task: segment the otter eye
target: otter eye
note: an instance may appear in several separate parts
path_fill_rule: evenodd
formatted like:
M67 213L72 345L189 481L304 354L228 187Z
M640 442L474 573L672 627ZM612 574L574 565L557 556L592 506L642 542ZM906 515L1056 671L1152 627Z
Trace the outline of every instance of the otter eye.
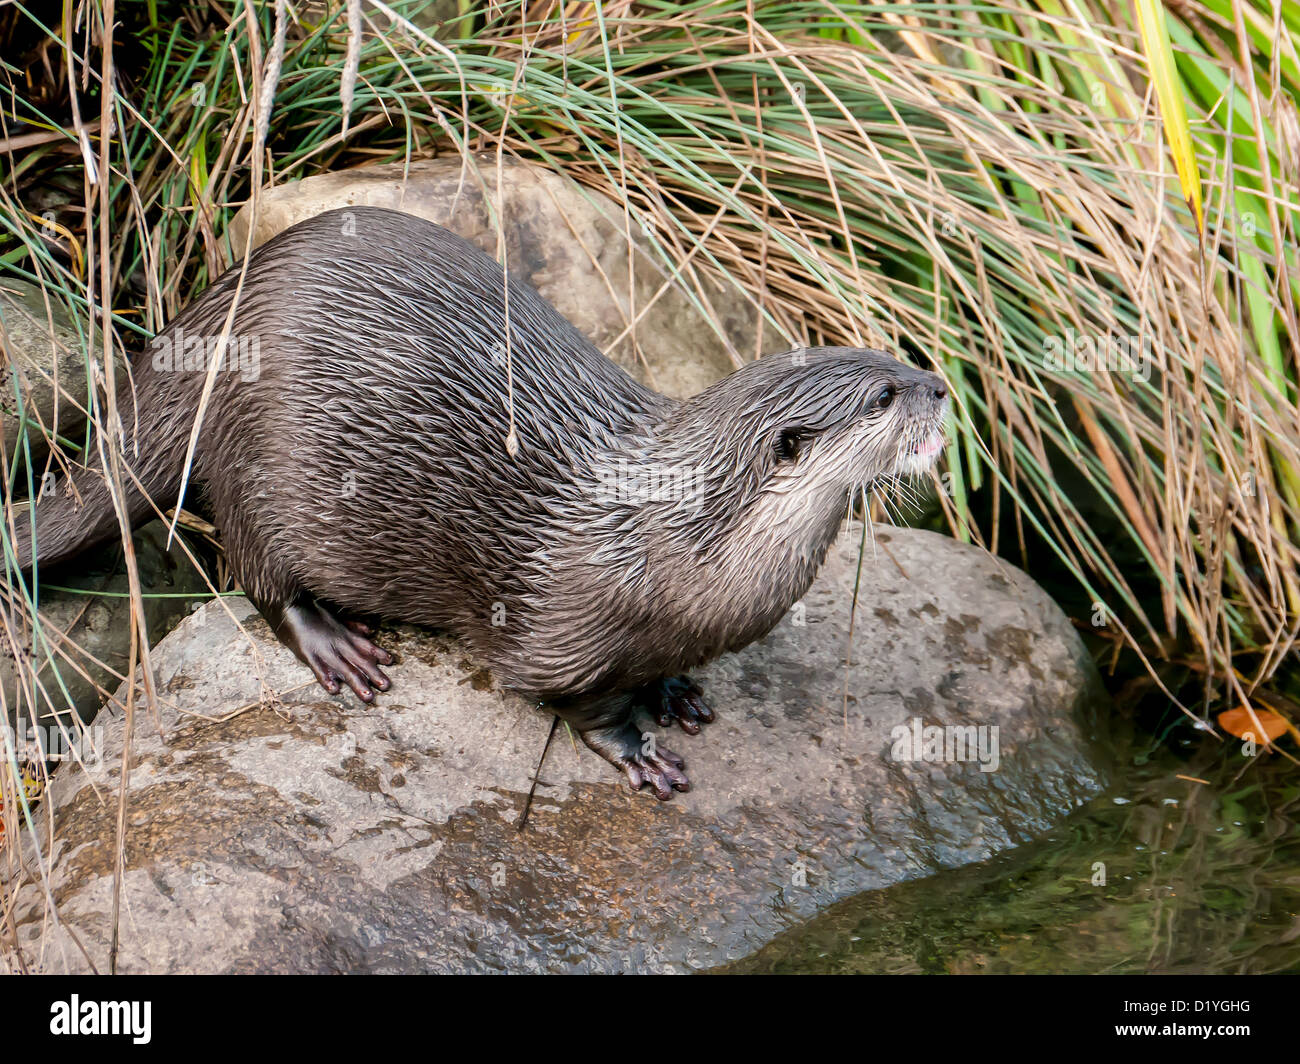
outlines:
M891 405L895 397L896 392L895 387L891 385L887 385L881 389L873 401L873 406L878 409L886 409Z
M792 461L798 458L804 442L804 435L800 429L787 429L781 433L774 443L774 450L778 461Z

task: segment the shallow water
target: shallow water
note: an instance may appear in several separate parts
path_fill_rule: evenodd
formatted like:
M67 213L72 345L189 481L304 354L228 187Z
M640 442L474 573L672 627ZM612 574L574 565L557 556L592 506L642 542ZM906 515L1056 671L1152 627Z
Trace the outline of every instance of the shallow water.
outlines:
M1300 973L1300 767L1275 754L1248 761L1239 742L1221 743L1190 726L1176 709L1168 711L1152 734L1137 733L1116 742L1120 763L1109 791L1081 808L1048 836L993 860L849 899L726 970L738 972L864 973ZM1283 738L1283 748L1295 755L1295 743Z

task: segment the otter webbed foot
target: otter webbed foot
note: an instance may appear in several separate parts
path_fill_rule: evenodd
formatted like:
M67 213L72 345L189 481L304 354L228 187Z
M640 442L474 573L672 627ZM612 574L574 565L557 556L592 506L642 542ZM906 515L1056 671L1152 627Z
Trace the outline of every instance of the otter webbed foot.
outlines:
M635 792L648 784L658 800L669 800L675 791L689 791L690 783L684 771L685 763L680 756L657 743L656 736L643 730L659 712L659 684L651 684L634 691L610 692L563 697L550 702L550 708L574 728L588 747L624 773Z
M346 683L363 702L373 702L375 690L389 690L390 682L378 665L392 665L392 655L375 644L368 638L374 631L360 622L342 622L323 606L314 602L301 600L277 612L262 610L276 636L310 668L320 684L330 694L338 693L341 683Z
M690 790L690 783L684 771L686 762L671 750L657 744L656 738L652 733L639 734L631 722L623 724L589 729L580 733L583 743L625 773L633 791L638 791L648 783L658 801L670 800L674 791L685 792Z
M689 676L666 677L645 686L639 693L639 702L656 720L660 726L667 727L676 721L684 733L695 735L700 732L701 725L711 723L716 719L715 714L704 700L702 690Z

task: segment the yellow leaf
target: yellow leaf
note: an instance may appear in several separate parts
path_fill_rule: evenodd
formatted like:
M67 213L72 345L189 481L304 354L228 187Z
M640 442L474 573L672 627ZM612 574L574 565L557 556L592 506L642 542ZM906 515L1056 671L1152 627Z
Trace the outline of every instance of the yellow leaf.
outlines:
M1175 65L1166 24L1162 0L1134 0L1142 40L1160 107L1164 127L1184 198L1194 213L1198 235L1204 235L1202 190L1184 104L1181 78Z

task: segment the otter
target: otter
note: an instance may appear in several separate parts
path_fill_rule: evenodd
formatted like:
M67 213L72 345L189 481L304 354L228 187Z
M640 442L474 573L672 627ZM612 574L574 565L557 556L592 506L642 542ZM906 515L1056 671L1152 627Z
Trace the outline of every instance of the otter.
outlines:
M391 685L382 667L394 663L362 618L383 618L443 629L459 636L505 685L540 701L577 729L586 745L663 801L690 787L681 756L641 736L645 716L695 735L714 715L688 671L766 635L808 589L858 489L875 481L930 470L942 448L948 397L944 379L875 350L825 347L766 355L681 403L643 386L603 355L545 300L472 244L428 220L386 209L356 207L322 213L280 233L252 254L226 349L215 351L238 281L239 267L226 272L169 324L139 357L118 404L132 479L126 504L133 522L180 501L183 466L210 359L221 358L192 467L240 586L279 638L333 695L345 685L367 703ZM116 533L116 519L103 475L78 466L72 487L37 502L35 544L19 535L17 565L52 564Z

